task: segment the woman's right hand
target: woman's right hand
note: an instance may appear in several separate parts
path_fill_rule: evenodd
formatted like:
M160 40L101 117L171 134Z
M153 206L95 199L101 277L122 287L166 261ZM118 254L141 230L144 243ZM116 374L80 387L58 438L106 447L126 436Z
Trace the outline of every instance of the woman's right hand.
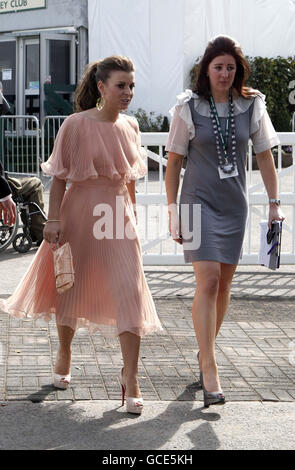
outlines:
M170 204L168 208L169 220L169 230L170 234L175 242L182 244L182 240L181 229L179 221L179 217L178 213L177 206L176 204Z
M54 244L60 242L60 241L62 237L62 233L60 227L60 222L47 222L45 225L43 232L43 239L49 243Z

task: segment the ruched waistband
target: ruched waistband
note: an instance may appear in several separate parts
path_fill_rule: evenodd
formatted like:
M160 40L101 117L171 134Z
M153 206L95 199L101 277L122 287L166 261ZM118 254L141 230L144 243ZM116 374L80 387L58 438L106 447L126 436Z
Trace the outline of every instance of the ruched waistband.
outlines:
M85 179L87 180L79 181L75 181L71 182L71 185L78 186L83 186L98 185L117 186L115 187L125 186L127 181L123 178L116 180L114 180L104 176L98 176L97 178Z

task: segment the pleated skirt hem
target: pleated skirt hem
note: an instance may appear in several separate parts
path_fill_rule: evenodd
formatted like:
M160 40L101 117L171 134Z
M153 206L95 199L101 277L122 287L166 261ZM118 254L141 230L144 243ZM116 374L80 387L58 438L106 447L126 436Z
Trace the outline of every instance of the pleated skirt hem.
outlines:
M3 312L8 314L15 318L20 320L27 319L36 321L41 320L48 323L56 317L57 324L61 326L67 326L71 328L75 331L79 329L88 329L89 333L92 335L99 332L104 338L115 338L125 332L129 332L141 337L163 331L161 324L145 324L142 326L125 325L123 331L119 331L116 325L104 323L94 323L83 317L69 317L68 319L62 318L60 322L53 307L51 312L31 313L29 314L23 310L10 307L7 305L5 300L0 300L0 308Z

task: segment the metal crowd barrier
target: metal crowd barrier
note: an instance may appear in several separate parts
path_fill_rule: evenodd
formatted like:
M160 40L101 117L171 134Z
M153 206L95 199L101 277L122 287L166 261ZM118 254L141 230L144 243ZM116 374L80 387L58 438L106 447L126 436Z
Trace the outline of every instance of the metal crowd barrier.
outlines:
M5 171L12 175L34 175L39 177L40 173L40 130L39 121L36 116L19 115L17 116L0 116L0 158L4 165Z

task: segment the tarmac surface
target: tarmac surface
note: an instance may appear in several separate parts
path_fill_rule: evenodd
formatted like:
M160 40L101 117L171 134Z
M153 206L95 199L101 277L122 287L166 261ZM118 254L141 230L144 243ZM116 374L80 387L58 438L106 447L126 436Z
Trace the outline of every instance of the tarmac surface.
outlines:
M0 311L0 449L30 449L157 450L233 449L295 449L295 318L294 314L295 288L294 266L283 266L276 272L257 266L239 266L233 281L231 304L216 343L216 351L221 383L227 401L224 406L203 407L202 391L198 382L199 372L196 358L197 346L191 316L191 308L195 287L194 275L190 266L145 266L145 272L163 328L163 332L142 338L139 365L139 381L145 405L142 416L127 414L121 406L120 386L116 377L123 364L118 340L107 340L98 334L90 336L87 330L79 330L74 338L70 387L65 392L52 387L52 375L58 343L54 318L48 323L15 319ZM22 256L10 248L0 255L0 298L6 298L11 294L27 269L37 250L33 248Z

